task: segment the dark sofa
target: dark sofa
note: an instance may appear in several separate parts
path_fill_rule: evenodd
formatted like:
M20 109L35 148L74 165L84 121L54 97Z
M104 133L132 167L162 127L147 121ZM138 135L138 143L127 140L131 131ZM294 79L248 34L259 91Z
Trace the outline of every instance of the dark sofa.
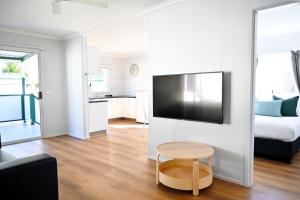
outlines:
M33 156L17 159L3 150L2 150L0 145L0 199L7 200L59 200L58 188L57 165L56 158L46 154L41 154ZM1 144L1 138L0 141Z

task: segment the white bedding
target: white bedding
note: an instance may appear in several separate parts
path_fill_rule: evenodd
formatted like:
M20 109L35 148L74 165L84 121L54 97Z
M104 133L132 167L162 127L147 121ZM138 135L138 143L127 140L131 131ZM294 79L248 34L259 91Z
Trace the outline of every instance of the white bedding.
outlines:
M299 136L300 138L300 117L276 117L262 116L256 115L255 118L255 137L273 139L275 139L288 142L295 141Z

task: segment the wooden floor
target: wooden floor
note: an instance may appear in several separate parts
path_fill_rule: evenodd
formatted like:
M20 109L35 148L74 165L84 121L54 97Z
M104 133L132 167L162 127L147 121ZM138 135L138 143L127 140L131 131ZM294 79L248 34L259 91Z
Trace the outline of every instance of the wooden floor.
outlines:
M15 145L5 146L4 149L18 157L21 157L42 152L46 152L56 157L58 161L60 200L163 200L167 199L178 200L206 199L225 200L233 199L282 200L300 199L300 153L297 154L291 165L283 163L268 161L260 158L255 159L255 175L254 179L255 183L252 188L247 188L216 179L211 187L200 191L199 197L193 197L191 192L173 190L162 185L157 186L155 183L155 162L147 159L147 134L146 129L142 129L142 126L126 121L117 121L111 123L107 135L95 135L91 139L84 141L65 136L48 139L39 140Z

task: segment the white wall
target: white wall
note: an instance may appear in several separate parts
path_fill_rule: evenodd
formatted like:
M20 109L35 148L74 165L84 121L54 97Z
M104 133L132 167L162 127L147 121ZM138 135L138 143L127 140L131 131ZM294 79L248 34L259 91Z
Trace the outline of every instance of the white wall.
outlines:
M45 49L41 52L42 56L41 62L43 81L44 97L43 101L44 117L44 133L45 137L50 137L67 133L66 132L66 126L65 103L64 89L63 58L63 46L61 41L47 39L19 34L0 31L0 44L12 44L37 47Z
M146 55L142 55L140 56L132 57L125 59L124 60L124 66L126 71L125 75L127 79L132 80L134 80L134 84L132 87L132 89L137 90L147 90L148 88L148 84L151 80L149 76L148 77L150 70L148 64L148 56ZM137 64L139 67L139 72L137 76L135 76L135 77L130 74L130 66L133 64Z
M135 54L139 54L147 52L147 16L142 15L120 23L115 24L101 30L101 31L89 34L88 40L88 44L94 46L98 46L98 49L101 55L119 57L130 57Z
M258 38L257 43L257 54L260 55L265 54L280 53L289 52L292 50L299 50L300 48L300 33L289 33L291 34L278 35L274 36L262 37ZM260 27L258 28L262 28L264 27Z
M244 185L251 185L252 180L248 173L252 168L252 156L250 151L253 141L251 134L252 91L251 70L252 30L253 9L281 1L269 0L209 0L188 0L150 13L149 20L149 64L151 71L150 75L197 72L216 71L222 70L226 72L225 79L225 123L221 125L207 123L167 119L153 118L152 95L150 95L150 123L149 146L149 158L155 158L155 150L158 145L164 142L180 140L203 142L214 146L216 152L213 163L215 176ZM147 87L151 88L151 81Z
M104 56L99 56L99 65L93 65L94 67L89 66L89 71L93 72L95 67L103 66L109 67L111 70L111 93L114 95L135 95L137 90L142 90L146 89L147 84L147 80L144 79L144 77L148 77L147 75L149 71L147 63L148 62L146 54L141 56L131 57L127 58L123 58ZM135 77L130 74L130 65L135 64L139 65L140 72L138 76Z
M66 83L67 101L66 105L67 109L68 127L68 134L73 137L84 139L88 137L87 124L87 117L86 112L88 111L86 103L87 99L85 92L87 88L84 84L87 83L85 75L84 76L85 71L84 67L85 63L84 57L85 49L85 42L83 36L78 36L65 41L64 43L65 47L65 65Z
M110 68L111 88L111 93L114 95L124 95L129 93L130 84L132 84L130 79L126 79L128 78L125 76L126 71L124 67L124 63L123 59L114 57L100 56L99 63L100 61L100 66L106 66Z

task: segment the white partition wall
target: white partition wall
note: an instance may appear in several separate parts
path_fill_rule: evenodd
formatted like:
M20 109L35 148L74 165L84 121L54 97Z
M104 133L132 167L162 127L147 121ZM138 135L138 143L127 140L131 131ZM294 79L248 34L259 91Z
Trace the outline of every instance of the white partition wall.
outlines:
M86 125L87 117L86 113L87 111L87 91L86 93L87 86L83 85L86 83L85 66L85 60L86 46L85 37L81 36L77 36L72 38L65 41L65 71L66 77L67 105L68 129L68 133L70 136L82 139L85 139L89 137L87 123Z
M246 186L252 185L253 138L251 133L252 97L252 74L253 20L254 10L263 6L267 6L286 1L266 0L262 1L256 0L212 0L208 1L202 0L187 0L149 13L149 64L152 75L221 71L225 71L225 98L224 103L225 123L221 125L208 123L168 119L153 117L152 94L151 82L149 86L150 119L149 150L149 158L155 158L156 148L161 143L172 141L194 141L206 143L215 147L216 152L213 163L215 176Z

